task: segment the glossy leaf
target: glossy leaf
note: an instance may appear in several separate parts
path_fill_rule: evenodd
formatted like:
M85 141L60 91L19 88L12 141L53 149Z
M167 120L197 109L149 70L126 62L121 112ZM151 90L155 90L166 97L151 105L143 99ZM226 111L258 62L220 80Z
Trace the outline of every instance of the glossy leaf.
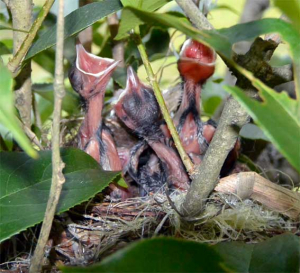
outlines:
M51 151L43 151L39 153L39 160L30 159L25 153L9 152L1 152L0 171L0 242L42 221L45 211L50 189L52 172L51 155ZM85 201L92 197L98 192L102 191L119 173L103 171L95 160L84 152L73 148L61 150L62 159L66 166L63 171L66 179L57 209L57 214L65 211L72 207Z
M11 54L11 52L6 45L2 42L0 42L0 55L9 54Z
M80 267L66 267L62 268L62 272L146 272L227 272L218 254L213 251L208 245L200 244L195 242L180 240L169 238L155 238L157 239L145 240L131 244L127 247L113 254L97 265L84 268Z
M283 0L274 0L274 5L280 9L292 22L296 28L300 31L300 4L299 0L287 0L289 1Z
M277 148L298 171L300 172L300 125L299 101L291 99L286 92L278 93L262 84L256 80L252 82L258 89L263 102L256 101L250 98L238 87L229 86L223 87L235 97L248 112L255 121L263 130L266 135Z
M300 267L300 241L299 237L291 234L285 234L280 236L276 236L264 242L255 245L251 260L249 271L254 273L257 272L297 272Z
M17 119L15 115L14 102L13 94L12 90L13 82L12 75L7 69L0 61L0 73L1 77L0 78L0 121L12 134L14 138L26 153L30 156L36 158L38 153L33 149L29 140L20 127Z
M119 30L117 35L115 38L116 40L120 40L125 38L128 37L128 32L133 29L138 25L139 25L143 24L143 20L140 19L136 16L130 17L130 12L125 8L124 10L123 8L120 24ZM164 5L169 1L165 0L145 0L141 1L137 0L122 0L124 7L129 7L137 8L144 11L151 12ZM140 5L141 2L141 7Z
M237 272L297 272L300 265L300 239L296 236L292 234L282 234L284 235L276 236L263 242L256 244L249 244L238 242L220 243L211 247L225 260L225 265Z
M87 267L63 267L61 271L66 273L79 272L254 272L295 272L299 269L300 253L299 245L300 241L297 236L290 234L284 234L257 244L249 244L237 242L220 243L211 247L210 245L170 238L159 238L144 240L134 243L104 259L101 263Z
M74 11L65 17L65 28L64 39L75 35L86 28L102 18L108 15L121 9L123 4L118 0L103 0L98 2L97 2L86 5ZM54 25L40 35L40 36L30 49L25 59L26 60L33 57L40 52L56 44L56 25Z
M63 101L62 105L62 109L69 113L70 114L75 114L80 112L80 100L78 94L73 91L67 90L66 89L66 94ZM53 85L51 84L34 84L32 88L34 92L38 94L48 101L53 105L54 105L54 96Z
M154 61L158 59L165 58L167 54L169 48L170 38L169 32L167 30L163 30L158 28L153 28L150 33L150 35L149 40L145 42L145 45L149 59L150 61Z
M148 11L154 11L166 4L171 0L121 0L122 3L124 7L127 6L129 6L137 8Z

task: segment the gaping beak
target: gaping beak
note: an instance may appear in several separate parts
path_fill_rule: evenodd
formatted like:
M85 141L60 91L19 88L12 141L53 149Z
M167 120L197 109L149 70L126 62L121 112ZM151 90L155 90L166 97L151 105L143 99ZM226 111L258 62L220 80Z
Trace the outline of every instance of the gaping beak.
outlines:
M192 80L196 83L203 82L209 78L214 73L215 67L216 58L216 54L214 50L194 40L188 39L190 40L185 41L180 54L180 58L178 62L178 69L182 77L187 80Z
M75 91L77 91L84 99L88 99L95 94L100 92L104 92L109 80L112 73L118 65L119 61L115 61L112 59L99 57L87 52L79 42L76 46L77 57L76 62L74 68L70 71L69 75L70 81Z
M76 61L76 68L81 72L86 75L92 76L91 77L91 79L96 78L97 78L100 82L102 78L111 74L117 66L119 62L112 59L99 57L90 53L87 52L81 44L77 44L76 47L77 56Z

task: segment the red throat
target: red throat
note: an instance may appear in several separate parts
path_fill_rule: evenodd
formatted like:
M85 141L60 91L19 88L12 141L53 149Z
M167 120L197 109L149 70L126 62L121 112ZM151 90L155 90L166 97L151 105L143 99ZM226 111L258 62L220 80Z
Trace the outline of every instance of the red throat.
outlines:
M196 83L201 83L208 79L214 73L216 56L214 51L205 45L193 40L187 40L183 46L178 63L178 69L182 77L186 80L191 80Z

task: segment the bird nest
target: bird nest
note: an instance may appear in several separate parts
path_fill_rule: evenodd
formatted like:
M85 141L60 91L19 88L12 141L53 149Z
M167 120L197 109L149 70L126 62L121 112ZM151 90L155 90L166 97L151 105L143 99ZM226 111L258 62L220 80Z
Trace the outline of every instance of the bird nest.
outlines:
M207 202L204 212L190 222L183 221L177 211L185 195L181 192L174 192L169 196L159 193L143 198L134 198L121 202L111 202L95 203L91 202L72 210L67 221L59 221L66 228L60 239L60 243L56 245L52 244L48 246L54 248L62 260L64 264L77 265L86 265L102 259L113 252L124 247L128 243L143 238L147 238L162 235L169 235L199 242L214 244L219 242L236 240L254 243L261 241L276 234L280 234L289 231L294 233L297 227L295 222L275 212L271 211L259 204L249 199L242 201L235 196L221 193L214 193Z
M99 261L130 243L141 239L164 235L212 244L225 241L242 241L252 243L256 243L278 234L289 232L295 233L299 232L299 223L286 216L271 210L251 199L241 200L236 195L214 192L206 203L204 211L195 218L185 221L177 212L184 199L186 193L175 191L169 195L158 193L145 197L131 198L121 202L111 200L109 196L104 197L100 193L90 201L75 207L69 211L55 218L50 237L47 245L45 261L45 268L49 267L49 271L56 272L57 265L89 265ZM28 269L31 256L30 250L22 250L9 258L10 262L0 265L3 270L7 269L11 272ZM34 246L30 242L34 241L32 231L26 231L22 238L22 244Z

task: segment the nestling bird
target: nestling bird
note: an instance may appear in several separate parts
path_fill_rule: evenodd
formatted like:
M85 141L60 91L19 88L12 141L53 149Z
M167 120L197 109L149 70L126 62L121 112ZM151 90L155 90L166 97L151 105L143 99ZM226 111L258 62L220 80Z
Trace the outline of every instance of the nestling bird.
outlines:
M178 63L178 69L183 81L183 93L181 103L178 110L175 115L174 122L177 127L184 148L195 164L200 164L202 156L206 150L214 132L214 127L209 124L204 124L200 118L200 103L202 86L208 78L214 74L216 55L214 51L205 45L193 40L189 39L183 45Z
M161 113L158 104L151 88L146 86L141 82L136 74L130 66L127 72L127 83L126 88L123 92L114 108L117 115L125 125L141 138L144 139L151 148L161 163L167 181L176 188L187 189L189 185L189 179L186 173L183 165L176 151L170 141L170 136L166 127L162 120ZM133 148L131 152L131 157L136 157L136 153L141 154L142 145ZM150 159L152 163L152 170L155 169L152 173L157 174L159 169L155 165L157 161L153 155ZM133 176L138 175L137 165L132 164L134 171Z
M188 39L183 45L178 63L178 69L183 81L183 93L181 103L177 112L174 118L174 121L177 126L182 143L185 150L195 164L200 164L209 144L212 139L216 129L216 123L211 120L205 123L201 121L200 114L201 89L206 80L213 75L215 68L216 54L212 49L194 40ZM237 143L234 148L229 154L221 171L221 176L227 174L232 168L238 156L239 143Z
M104 170L114 171L118 171L122 170L122 167L115 143L108 128L106 128L102 120L102 113L104 98L106 87L110 79L112 73L118 65L118 62L111 59L99 57L87 52L79 42L76 46L77 57L75 63L69 72L69 76L70 82L74 90L80 94L86 105L86 109L84 120L79 132L79 147L85 151L98 161ZM111 185L115 193L117 192L125 198L127 194L125 189L119 192L114 185Z

